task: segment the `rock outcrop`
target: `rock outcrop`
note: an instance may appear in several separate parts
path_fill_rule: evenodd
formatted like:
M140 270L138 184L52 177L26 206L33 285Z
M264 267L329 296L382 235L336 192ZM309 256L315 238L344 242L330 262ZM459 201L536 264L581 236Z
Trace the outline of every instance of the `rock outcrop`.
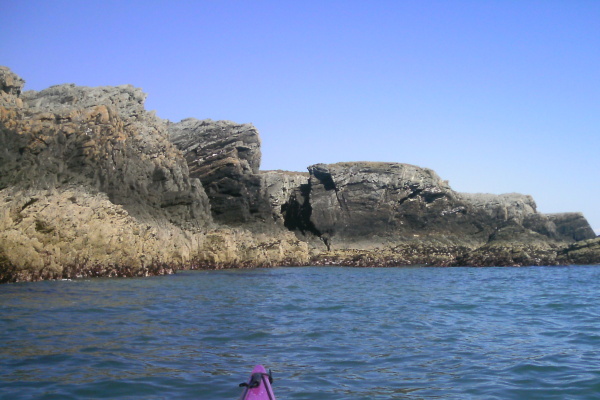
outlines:
M320 164L309 166L310 178L310 192L308 198L311 210L310 222L325 241L338 242L359 241L377 235L395 236L444 230L448 220L462 217L463 210L448 185L439 178L433 171L406 164L358 162L356 163Z
M378 245L387 241L405 241L423 237L440 238L464 245L479 245L487 242L499 229L509 226L516 226L544 235L546 240L571 241L595 237L585 218L548 216L537 213L535 203L531 196L516 194L497 195L456 193L432 170L411 165L394 163L355 162L353 163L319 164L309 167L310 180L303 190L298 189L288 208L288 226L311 232L321 237L328 247L346 248L357 244L371 242Z
M560 265L571 264L585 265L596 264L600 264L600 237L595 237L597 238L577 242L570 244L567 248L563 249L559 252L558 258Z
M553 223L556 228L557 235L569 241L575 240L576 241L588 240L596 236L593 230L585 218L582 213L576 212L566 213L545 214L545 216Z
M532 197L518 194L495 195L457 193L432 170L407 164L363 162L312 165L307 173L280 171L260 171L260 138L255 126L224 121L187 119L175 124L161 119L144 108L145 93L131 85L89 88L70 84L54 86L39 92L23 92L24 81L5 67L0 67L0 282L95 276L142 276L169 273L181 268L216 268L291 265L336 265L369 266L427 265L451 266L542 265L600 263L600 242L581 213L539 214Z
M47 189L5 189L0 191L0 282L11 281L104 276L144 276L171 273L191 259L196 246L194 242L200 239L171 224L166 230L164 224L145 223L131 216L125 208L110 201L106 194L91 192L88 188L74 186L69 188Z
M275 171L261 171L260 175L260 195L261 201L266 207L268 211L264 219L266 221L273 221L279 226L284 226L286 219L285 215L290 203L290 199L294 198L298 190L303 186L308 184L309 177L309 173L294 172L277 170Z
M453 265L462 266L475 266L479 267L494 266L519 266L558 265L560 262L558 258L558 252L565 247L566 243L561 241L553 240L547 236L530 230L520 225L512 224L499 229L491 235L487 243L457 257Z
M211 223L208 200L198 180L190 179L187 164L173 144L169 141L165 124L152 113L145 111L143 104L145 97L141 90L128 86L89 88L70 85L58 85L40 92L27 92L22 95L23 107L4 108L0 145L3 150L0 156L0 187L16 186L48 189L66 185L87 185L107 194L112 202L122 205L131 213L141 217L163 215L175 223L193 228L204 228Z
M139 89L129 86L87 88L70 84L54 86L40 92L22 92L24 81L5 67L0 72L0 225L0 281L29 280L89 276L136 276L170 272L175 269L197 267L199 260L213 266L299 264L308 260L308 250L305 244L298 245L296 237L290 232L279 232L276 238L215 225L211 214L209 200L200 181L190 175L188 165L182 154L169 139L167 123L144 109L145 94ZM242 167L257 173L260 156L255 154L244 157L244 150L236 145L236 153L247 163ZM227 251L214 255L211 237L227 237ZM261 196L259 174L254 174L256 181L256 197ZM270 212L270 206L264 201L265 212Z
M260 148L260 140L257 129L249 124L237 124L227 121L198 120L190 118L177 123L168 124L171 140L183 153L190 168L190 175L200 180L210 200L213 218L218 222L232 225L251 221L253 217L264 213L260 196L260 179L258 175L261 157Z
M20 77L14 73L8 68L0 65L0 106L5 107L22 107L23 105L20 95L25 84L25 81Z

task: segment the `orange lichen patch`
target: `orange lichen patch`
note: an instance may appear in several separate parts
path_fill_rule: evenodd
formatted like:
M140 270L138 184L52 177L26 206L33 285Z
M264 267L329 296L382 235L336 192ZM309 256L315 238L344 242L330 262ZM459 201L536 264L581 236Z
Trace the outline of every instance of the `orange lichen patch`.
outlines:
M17 122L19 119L19 115L20 113L16 110L12 108L10 108L0 107L0 122L2 122L7 128L11 128L15 126L16 126Z
M107 124L111 123L111 111L109 111L108 107L104 105L100 105L91 107L82 111L82 115L81 116L83 120L91 122L98 124Z

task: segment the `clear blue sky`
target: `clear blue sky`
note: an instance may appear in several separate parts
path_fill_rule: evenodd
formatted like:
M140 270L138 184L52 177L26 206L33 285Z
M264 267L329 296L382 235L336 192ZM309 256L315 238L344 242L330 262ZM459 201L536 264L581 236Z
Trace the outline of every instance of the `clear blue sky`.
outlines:
M598 233L600 224L600 0L518 0L272 1L151 1L48 1L4 0L0 28L0 65L7 65L27 81L26 89L40 90L55 84L68 83L90 86L133 84L148 93L147 108L174 122L187 117L221 119L252 123L259 129L263 143L262 169L305 170L309 164L359 160L401 162L432 168L457 191L498 193L517 192L533 195L540 212L582 211Z

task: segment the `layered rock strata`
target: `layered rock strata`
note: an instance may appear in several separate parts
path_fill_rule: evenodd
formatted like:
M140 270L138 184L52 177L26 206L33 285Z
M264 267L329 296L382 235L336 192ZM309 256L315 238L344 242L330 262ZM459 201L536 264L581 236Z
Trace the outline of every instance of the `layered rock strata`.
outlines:
M507 226L523 227L545 236L547 240L570 241L595 237L587 221L581 216L549 216L537 213L535 201L530 196L515 194L498 195L484 194L467 194L454 192L434 171L412 165L395 163L354 162L355 163L318 164L309 167L310 177L308 184L297 191L293 200L298 204L287 207L296 211L287 214L288 226L298 226L319 236L331 246L343 248L361 242L405 241L418 237L437 237L464 244L478 244L487 242L496 231Z
M26 92L22 96L23 107L4 108L0 145L3 150L0 156L0 188L11 186L52 188L64 185L85 184L107 194L112 202L122 205L135 215L163 215L177 224L187 224L191 228L203 228L211 223L208 200L198 181L190 178L187 165L168 138L165 124L152 113L146 112L143 105L145 97L141 90L128 86L89 88L70 85L58 85L40 92Z
M560 264L579 264L583 265L590 264L600 264L600 237L592 239L584 240L571 244L566 248L559 251L558 257Z
M425 264L430 265L471 265L476 266L503 265L553 265L564 263L565 259L558 257L558 252L573 241L596 237L582 214L573 213L544 215L537 212L534 200L529 196L514 193L502 195L456 193L433 171L412 165L391 163L355 162L353 163L319 164L309 167L310 175L309 181L294 192L286 208L286 226L307 235L315 235L321 239L326 249L312 259L314 264L371 265L383 266Z
M190 176L200 179L210 200L213 218L219 223L234 224L248 222L256 215L265 211L261 209L259 168L261 158L259 133L251 124L237 124L227 121L198 120L190 118L177 123L168 124L171 141L182 151L190 169Z
M5 67L0 67L0 282L95 276L142 276L169 273L181 268L216 268L291 265L335 265L368 266L427 265L451 266L530 265L600 263L598 240L581 213L539 214L532 197L518 194L495 195L457 193L432 170L407 164L363 162L312 165L307 173L280 171L260 171L260 136L254 125L220 121L188 119L173 124L144 109L145 93L131 85L92 88L61 84L39 92L22 92L24 81Z
M167 123L144 109L145 93L131 86L88 88L68 84L55 86L40 92L22 92L24 81L5 67L0 72L0 198L0 281L31 280L51 278L91 276L136 276L170 272L178 268L187 268L199 265L218 267L238 265L242 259L246 265L279 265L283 263L306 263L309 250L290 232L279 233L276 239L216 225L212 218L209 201L201 182L190 175L187 162L181 153L169 139ZM214 237L223 237L227 249L215 254ZM251 170L256 171L260 159L248 160Z

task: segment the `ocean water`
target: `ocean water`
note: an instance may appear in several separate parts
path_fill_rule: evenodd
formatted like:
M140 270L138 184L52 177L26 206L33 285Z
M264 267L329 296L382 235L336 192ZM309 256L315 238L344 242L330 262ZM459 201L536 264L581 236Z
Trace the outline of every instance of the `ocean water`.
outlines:
M600 399L600 266L493 268L365 268L317 267L181 272L173 276L133 279L97 279L0 285L0 399L237 399L242 391L237 385L246 379L254 364L262 364L273 370L275 395L280 399Z

